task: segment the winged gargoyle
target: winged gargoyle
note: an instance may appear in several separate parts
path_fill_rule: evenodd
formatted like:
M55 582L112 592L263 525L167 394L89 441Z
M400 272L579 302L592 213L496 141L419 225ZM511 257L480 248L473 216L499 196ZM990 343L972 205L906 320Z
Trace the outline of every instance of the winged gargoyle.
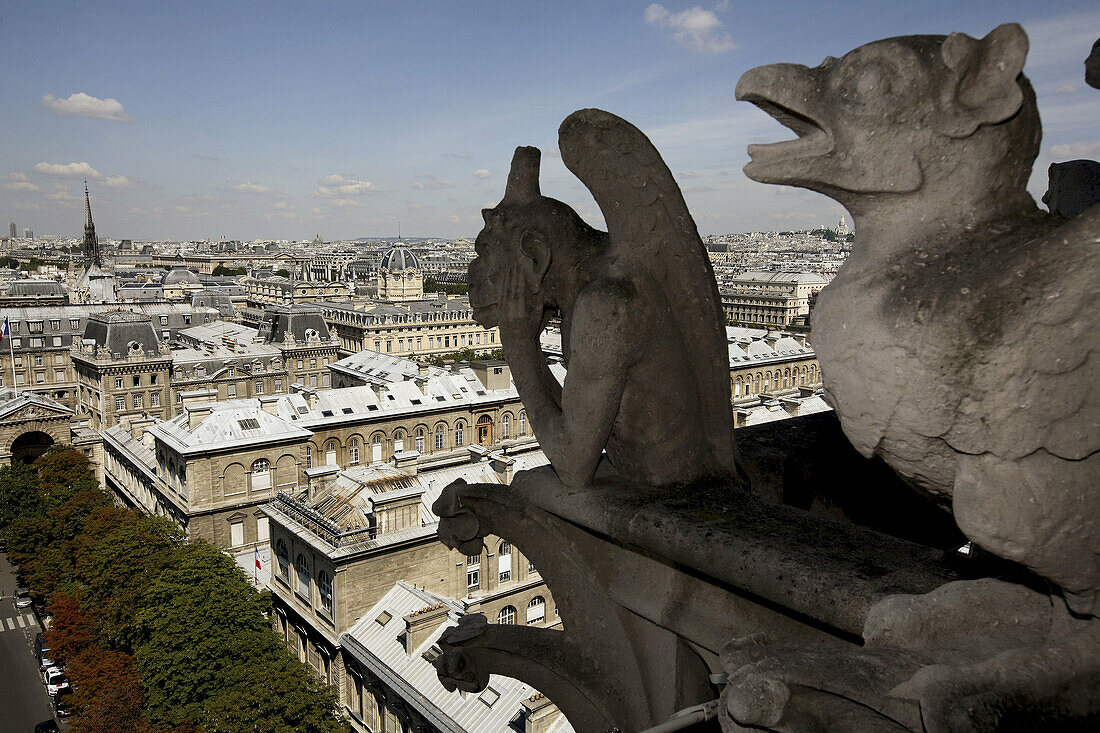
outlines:
M478 256L469 268L470 297L475 319L487 328L498 326L515 382L541 445L563 484L580 488L592 478L604 448L620 479L656 487L714 479L738 485L728 381L728 357L719 294L707 253L671 173L645 135L625 120L597 109L575 111L560 125L559 144L563 161L590 189L608 224L607 234L588 226L567 204L541 195L538 183L540 152L531 147L516 149L504 198L497 207L483 211L485 226L475 241ZM553 309L561 314L562 342L569 372L561 388L551 375L538 340Z

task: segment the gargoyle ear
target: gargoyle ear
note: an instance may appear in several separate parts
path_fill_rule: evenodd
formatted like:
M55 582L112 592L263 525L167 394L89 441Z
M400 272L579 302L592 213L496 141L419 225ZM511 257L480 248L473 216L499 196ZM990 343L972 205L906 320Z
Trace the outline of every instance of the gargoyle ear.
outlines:
M944 114L938 118L937 128L946 135L958 138L970 136L980 125L1001 123L1019 110L1023 102L1023 93L1017 80L1023 68L1028 49L1028 39L1020 24L1008 23L997 27L980 40L958 33L953 33L944 40L941 50L942 58L950 73L942 97Z
M539 184L539 173L541 153L538 148L522 146L516 149L512 161L505 192L502 203L517 204L521 205L538 199L541 195Z
M551 250L543 237L538 233L528 230L523 233L520 240L520 248L522 255L522 267L531 288L532 294L540 291L542 282L548 270L551 259Z

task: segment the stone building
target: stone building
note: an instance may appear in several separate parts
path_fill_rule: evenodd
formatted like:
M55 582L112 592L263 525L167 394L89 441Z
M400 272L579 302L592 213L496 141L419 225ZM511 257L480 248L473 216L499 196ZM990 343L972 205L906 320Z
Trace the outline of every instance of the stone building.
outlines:
M498 451L470 449L459 461L425 469L413 463L404 468L388 464L361 466L340 471L335 480L294 496L282 492L260 509L270 518L270 540L274 555L270 585L274 595L276 629L317 675L337 687L356 731L435 730L465 730L438 726L423 707L422 691L442 690L437 681L413 692L371 663L371 629L363 621L380 622L396 639L400 625L406 655L415 654L448 615L438 604L484 614L491 622L546 626L559 625L556 606L536 568L509 543L489 537L482 554L469 556L443 547L436 538L437 519L430 508L444 486L457 479L507 484L513 471L547 463L540 451L505 455ZM395 583L404 583L437 600L383 618L372 610L391 597Z
M500 349L498 328L486 329L474 321L468 297L439 294L435 297L390 304L357 304L350 302L330 302L321 307L325 320L339 331L342 355L354 354L366 349L406 357L423 357L470 349L480 353Z
M88 319L93 313L106 312L111 306L66 306L13 307L0 309L0 318L7 319L11 338L10 349L6 343L0 350L0 386L11 386L49 396L72 409L77 410L77 384L70 353L71 346L82 339ZM180 304L146 303L124 307L149 316L160 340L175 340L181 329L218 319L217 310Z
M399 733L410 730L452 733L513 730L528 733L568 733L573 730L557 708L547 697L527 684L508 677L490 675L486 689L476 695L448 692L438 681L432 661L439 653L438 638L473 610L462 601L448 598L399 581L348 631L340 636L346 669L345 690L340 704L355 730L376 733Z
M187 395L194 392L200 400L224 400L288 392L293 384L311 388L327 388L331 376L327 366L337 359L337 347L316 307L299 305L270 307L258 330L213 320L178 333L183 348L169 348L170 331L158 333L151 316L130 311L120 311L91 315L82 339L69 351L79 384L77 412L91 416L93 428L100 429L116 424L123 416L149 416L164 419L179 413Z
M0 465L8 465L13 461L31 462L53 444L70 444L84 452L95 465L99 459L97 438L84 421L76 420L71 409L47 396L8 388L0 388Z
M804 334L737 327L727 327L731 394L735 407L755 399L797 394L800 389L812 391L821 387L822 377L812 345Z
M276 489L292 495L299 486L317 492L345 469L394 463L406 471L468 462L493 450L522 451L536 447L522 404L506 373L486 376L503 377L504 387L487 386L468 365L446 374L379 385L326 390L303 387L297 393L215 402L206 390L185 391L175 418L166 413L163 397L157 409L134 410L128 402L116 412L108 396L106 424L101 424L106 484L124 504L172 517L192 535L207 538L236 555L251 553L256 546L266 544L266 528L243 508L271 499ZM129 369L131 365L124 359L105 359L97 368ZM158 361L154 354L134 362ZM134 375L126 372L123 384Z
M420 265L415 255L407 247L397 246L386 252L383 256L377 273L377 293L380 300L399 302L422 299L424 295L423 286L423 277Z
M721 289L722 307L731 323L744 326L782 327L790 325L797 317L809 314L811 298L830 282L827 277L816 273L800 272L774 272L752 271L743 274L723 284Z
M347 298L350 293L348 286L341 282L326 282L299 280L278 276L262 279L251 277L242 278L240 282L247 292L247 304L252 307L262 307L268 305L288 305L296 303L319 303L334 299Z

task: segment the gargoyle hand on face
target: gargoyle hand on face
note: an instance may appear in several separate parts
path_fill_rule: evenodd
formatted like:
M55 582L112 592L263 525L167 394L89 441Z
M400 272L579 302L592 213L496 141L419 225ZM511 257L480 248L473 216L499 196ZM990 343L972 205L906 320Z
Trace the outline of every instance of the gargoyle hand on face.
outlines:
M542 330L545 307L545 303L538 297L538 283L532 283L532 272L522 261L500 269L499 296L497 307L499 326L503 330L525 336L537 336Z

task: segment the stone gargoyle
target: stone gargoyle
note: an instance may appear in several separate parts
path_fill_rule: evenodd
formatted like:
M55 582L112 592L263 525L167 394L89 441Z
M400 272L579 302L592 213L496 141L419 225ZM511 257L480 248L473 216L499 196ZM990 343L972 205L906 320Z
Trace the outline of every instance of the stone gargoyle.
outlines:
M877 455L923 493L951 509L962 532L986 550L1030 568L1030 582L962 581L929 594L885 600L868 618L863 651L839 655L773 647L744 639L729 648L726 731L751 725L777 730L958 730L1027 729L1092 720L1100 713L1100 461L1100 206L1069 221L1040 212L1025 189L1041 138L1035 95L1022 70L1029 44L1021 27L1008 23L978 40L965 35L899 37L871 43L814 68L782 63L752 69L738 81L736 98L754 103L796 133L797 140L750 146L746 174L757 181L803 187L829 195L850 210L857 226L851 256L819 298L814 315L814 340L827 391L849 439L865 456Z
M559 145L563 162L590 189L608 224L607 234L590 227L567 204L541 195L538 182L540 154L536 147L517 148L503 199L496 208L483 210L485 225L475 242L477 256L469 268L470 297L475 319L486 328L498 326L516 385L541 445L565 487L580 488L594 476L604 448L619 478L656 487L712 479L738 484L728 381L728 358L720 300L711 264L679 189L653 144L633 125L610 113L590 108L572 113L559 128ZM563 350L569 372L562 387L552 377L538 339L553 311L560 313Z

